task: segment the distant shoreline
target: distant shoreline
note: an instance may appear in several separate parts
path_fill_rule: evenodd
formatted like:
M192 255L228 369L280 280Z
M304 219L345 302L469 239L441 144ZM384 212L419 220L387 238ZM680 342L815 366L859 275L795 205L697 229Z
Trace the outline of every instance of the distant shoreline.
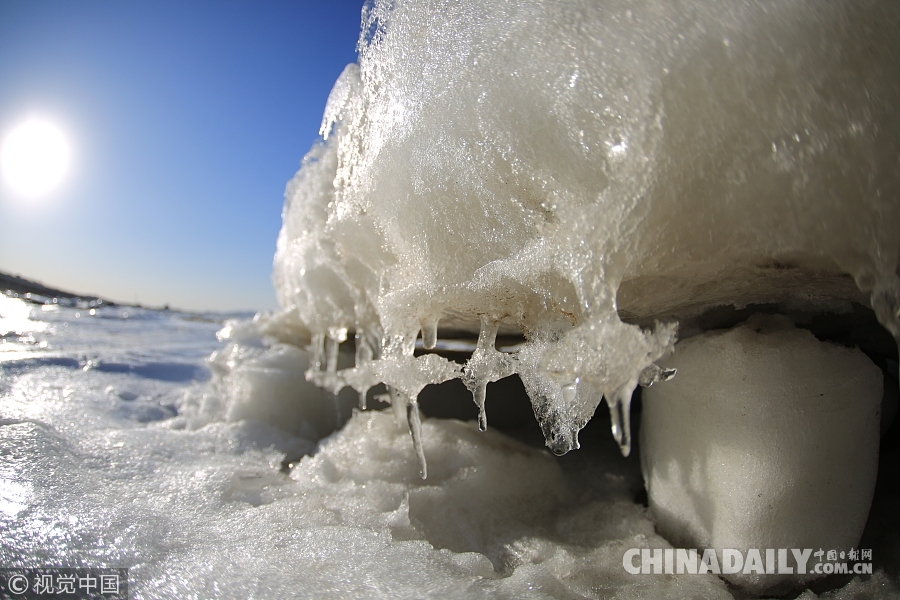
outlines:
M0 290L8 295L13 295L24 300L43 304L42 300L30 297L34 295L49 299L60 298L90 302L116 307L117 303L95 296L77 294L49 287L42 284L16 275L0 272Z
M0 295L5 295L35 304L57 304L85 308L98 308L102 306L117 307L125 307L163 311L172 311L205 319L209 317L216 321L220 321L227 318L250 318L257 310L233 311L198 311L173 308L166 304L162 306L146 306L140 303L130 304L116 302L93 295L82 295L53 288L25 278L0 271Z

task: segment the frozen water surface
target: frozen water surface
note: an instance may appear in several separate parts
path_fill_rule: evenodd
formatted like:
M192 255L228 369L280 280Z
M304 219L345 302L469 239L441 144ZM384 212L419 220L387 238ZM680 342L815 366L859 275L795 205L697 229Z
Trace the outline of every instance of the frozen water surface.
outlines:
M613 469L587 484L596 493L589 502L571 476L551 456L497 432L480 433L475 423L425 419L423 444L431 458L429 480L422 481L405 432L387 412L356 413L344 429L321 443L285 432L259 420L227 420L227 408L202 427L192 428L183 414L218 392L204 358L225 345L214 336L221 323L194 315L116 307L76 318L77 308L58 308L51 312L4 297L3 314L16 314L18 330L3 343L0 514L4 533L0 547L0 563L7 565L122 565L130 568L135 597L196 597L379 596L396 597L577 594L624 590L631 584L620 571L620 552L635 544L664 544L631 498L641 483L632 470ZM712 577L672 582L659 577L659 592L682 588L727 597L722 583ZM297 462L287 475L281 464L287 455ZM235 398L218 397L224 406Z
M263 411L251 420L228 413L234 405L273 395L290 407L292 389L278 382L297 366L283 357L278 343L253 335L259 324L230 321L219 341L215 334L223 325L214 317L119 307L98 309L93 316L67 306L44 312L40 306L3 298L3 325L14 329L3 338L0 408L0 565L103 565L128 567L135 598L432 597L510 597L731 598L725 583L712 575L628 575L622 568L622 554L630 547L666 548L639 499L642 486L637 456L622 459L601 415L586 431L581 451L557 458L544 450L538 425L510 429L517 439L496 430L479 432L477 422L425 418L421 440L428 458L428 480L422 480L405 425L399 426L390 411L356 412L343 429L317 443L318 430L333 427L333 402L315 386L305 401L328 409L291 424L289 433L281 415ZM880 570L870 581L852 581L846 589L875 594L897 590ZM345 417L357 399L353 393L342 400ZM258 379L261 369L273 383L263 390Z

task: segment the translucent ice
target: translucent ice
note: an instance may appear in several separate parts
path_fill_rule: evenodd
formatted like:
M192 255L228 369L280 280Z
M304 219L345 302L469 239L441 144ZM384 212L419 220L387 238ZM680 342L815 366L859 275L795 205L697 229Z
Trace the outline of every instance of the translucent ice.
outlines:
M900 4L891 1L755 2L498 1L376 0L365 7L359 64L346 67L328 100L321 131L325 139L311 150L287 190L274 276L282 308L283 336L299 345L356 332L373 350L355 369L310 374L332 391L349 384L360 393L383 381L413 401L418 384L446 376L463 378L483 408L486 382L517 372L525 385L550 447L559 454L578 446L578 433L604 397L613 416L613 432L624 454L630 452L629 402L636 385L658 379L654 363L673 347L676 321L695 317L712 307L793 301L818 309L841 299L868 303L895 337L900 333L900 200L900 141L896 108L900 103ZM428 349L441 330L494 331L523 334L526 342L515 355L501 356L485 339L463 370L411 359L418 331Z

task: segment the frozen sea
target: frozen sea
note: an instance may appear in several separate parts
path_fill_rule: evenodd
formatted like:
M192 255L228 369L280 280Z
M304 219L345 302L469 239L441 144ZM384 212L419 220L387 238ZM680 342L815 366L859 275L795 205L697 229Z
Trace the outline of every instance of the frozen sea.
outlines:
M743 596L713 575L630 575L622 568L622 554L631 547L669 548L646 515L637 455L622 459L600 413L582 434L582 449L559 458L544 451L538 426L509 421L504 434L495 427L483 434L470 422L429 417L423 425L429 478L422 482L408 434L387 411L355 412L343 429L320 440L323 419L337 418L330 397L307 391L298 400L304 352L253 338L252 324L244 323L239 342L217 334L234 315L195 314L120 306L40 305L0 295L0 567L83 566L127 567L133 598L445 597L624 598L729 598ZM876 573L871 577L831 577L798 594L803 598L897 597L897 441L883 448L881 480L863 546L874 548ZM298 420L277 408L294 402L303 418ZM341 418L350 417L350 406L343 403Z

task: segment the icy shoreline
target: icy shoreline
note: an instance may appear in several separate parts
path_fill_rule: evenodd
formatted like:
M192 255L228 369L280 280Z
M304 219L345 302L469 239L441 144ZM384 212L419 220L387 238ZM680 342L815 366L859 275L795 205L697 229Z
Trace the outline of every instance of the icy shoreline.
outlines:
M7 335L0 354L0 455L0 518L5 533L0 544L0 563L5 566L100 565L129 567L134 598L335 596L340 597L684 597L731 598L733 591L714 575L630 575L622 569L622 556L629 547L670 548L654 531L643 504L638 455L623 459L608 434L609 418L599 415L584 431L581 450L559 458L540 450L543 436L535 423L508 430L520 442L499 431L478 432L475 423L425 418L423 439L429 458L429 479L423 483L404 427L397 427L389 412L358 413L344 429L321 442L291 435L260 421L226 421L224 415L197 429L185 428L188 403L214 392L206 365L207 354L225 347L215 338L216 324L148 310L126 320L109 308L92 318L75 316L76 308L45 312L27 305L28 318ZM898 525L896 516L898 437L895 427L883 446L885 481L881 483L865 538L875 553L876 573L872 578L830 579L813 585L825 597L890 597L897 593ZM282 460L315 451L284 474ZM320 394L307 400L331 408L331 400Z

